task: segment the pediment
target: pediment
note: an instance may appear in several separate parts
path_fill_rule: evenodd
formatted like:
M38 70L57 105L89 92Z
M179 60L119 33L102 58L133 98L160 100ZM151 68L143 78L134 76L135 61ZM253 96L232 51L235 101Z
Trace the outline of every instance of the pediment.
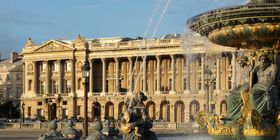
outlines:
M66 51L70 51L75 49L68 44L53 40L52 40L50 41L49 41L38 47L34 52L51 52Z

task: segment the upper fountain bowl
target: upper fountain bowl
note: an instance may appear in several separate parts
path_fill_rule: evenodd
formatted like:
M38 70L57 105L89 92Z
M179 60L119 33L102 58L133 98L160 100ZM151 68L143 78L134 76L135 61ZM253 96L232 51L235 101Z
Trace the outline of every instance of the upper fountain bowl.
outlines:
M203 13L192 18L187 21L187 23L192 31L197 32L203 36L206 36L214 43L225 46L242 48L255 49L259 49L265 46L275 47L275 43L279 45L280 35L280 0L251 0L247 5L230 7L218 9Z

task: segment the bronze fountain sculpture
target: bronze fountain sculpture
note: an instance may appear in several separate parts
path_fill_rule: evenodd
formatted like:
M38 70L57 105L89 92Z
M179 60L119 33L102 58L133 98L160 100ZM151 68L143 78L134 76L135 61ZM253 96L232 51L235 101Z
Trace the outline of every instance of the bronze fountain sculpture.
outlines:
M280 95L279 91L280 83L279 75L280 61L279 57L280 41L280 0L252 0L245 5L219 9L207 12L192 18L188 22L190 29L204 36L207 36L210 41L216 44L230 47L234 47L238 49L243 49L252 54L249 57L245 56L239 59L240 66L250 66L250 71L249 82L232 90L226 100L227 104L227 116L219 116L206 112L199 112L196 118L197 122L203 126L207 126L208 132L215 140L221 139L234 140L247 140L280 139L280 104L279 99Z
M145 106L143 102L147 100L147 98L144 94L143 92L138 92L135 97L128 100L127 101L125 105L126 106L126 110L123 115L121 119L121 125L120 130L123 134L124 136L124 140L157 140L157 137L155 133L150 130L152 127L152 123L149 119L147 115L147 111Z

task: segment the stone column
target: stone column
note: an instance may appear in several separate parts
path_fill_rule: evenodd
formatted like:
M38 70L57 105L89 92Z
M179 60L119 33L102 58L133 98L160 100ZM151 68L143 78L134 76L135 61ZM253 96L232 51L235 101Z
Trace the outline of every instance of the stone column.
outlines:
M36 61L33 62L34 68L34 76L33 80L34 84L34 95L38 94L38 89L37 91L38 83L37 81L38 77L38 72L37 65Z
M236 52L232 52L232 64L231 62L232 66L231 64L232 68L232 89L236 87Z
M185 62L186 60L186 90L185 90L187 94L190 93L190 79L191 81L190 74L190 70L191 72L190 65L190 60L186 59Z
M100 59L102 60L102 91L101 95L104 96L106 95L106 59L104 58Z
M25 92L26 86L26 75L25 77L26 69L25 62L22 63L23 67L23 71L22 78L23 82L22 89L23 95L26 94L26 90Z
M116 64L115 71L116 72L115 79L115 86L116 84L115 90L115 94L118 95L119 93L119 87L120 89L119 84L119 58L114 58Z
M146 95L147 89L147 73L146 66L147 68L146 64L147 60L147 56L143 56L142 58L143 62L143 91Z
M71 82L71 94L68 96L72 97L76 96L74 94L76 93L76 89L75 84L76 86L75 82L76 84L75 79L76 75L75 72L76 74L75 64L75 60L73 60L75 59L71 60L71 73L72 77Z
M216 72L216 90L219 91L220 91L220 59L217 60L217 64L216 67L217 65Z
M129 72L129 86L128 95L132 95L133 89L133 62L132 57L128 57L129 63L130 63Z
M201 91L203 91L204 93L205 87L205 72L204 74L205 70L205 57L203 56L201 56Z
M162 102L155 102L155 116L156 120L159 120L160 118L161 108L160 103Z
M64 69L63 69L61 60L59 60L55 63L58 63L58 67L59 65L58 69L59 73L59 76L58 83L59 81L58 85L59 83L58 87L59 86L58 90L58 94L60 94L64 91L62 91L63 83L63 78L62 77L63 73L62 73Z
M162 88L160 88L161 84L161 69L160 71L161 67L161 59L159 55L156 56L157 62L157 88L155 94L161 94L161 93L160 89Z
M107 103L102 103L104 104L100 103L101 105L101 110L100 114L102 122L103 121L105 121L104 118L106 115L106 110L105 112L106 108L105 110L105 104Z
M90 75L89 80L89 94L87 95L92 96L93 88L93 83L94 85L93 81L94 83L93 78L93 68L94 70L93 66L93 62L94 60L93 59L89 59L90 67L90 73L89 77Z
M46 65L46 94L49 95L51 91L50 90L50 70L49 65L47 60L46 62L43 63Z
M175 105L172 103L173 104L169 103L171 104L170 107L170 115L169 113L170 117L170 123L174 123L175 121Z
M172 82L170 94L175 94L175 81L176 83L175 76L175 56L174 55L170 55L171 57L171 68L172 78Z

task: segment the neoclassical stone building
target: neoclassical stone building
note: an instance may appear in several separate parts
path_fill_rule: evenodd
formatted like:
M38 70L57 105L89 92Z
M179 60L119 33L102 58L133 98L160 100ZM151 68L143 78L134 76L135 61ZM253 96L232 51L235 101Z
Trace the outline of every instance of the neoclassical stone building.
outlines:
M193 122L193 114L198 111L208 109L209 105L216 114L220 114L225 113L226 109L225 98L231 89L239 84L243 83L242 70L236 63L236 50L228 50L223 53L212 66L211 73L211 78L206 75L205 50L203 44L198 44L194 45L193 52L187 52L182 46L182 39L170 36L160 39L152 39L110 38L84 39L80 35L74 40L51 40L39 45L35 45L30 38L26 43L22 51L24 75L22 102L24 102L25 117L29 117L33 118L39 115L44 116L48 119L71 117L83 117L83 98L84 88L82 84L82 73L81 68L87 56L90 62L91 70L90 68L88 110L89 118L93 119L97 117L103 118L108 117L118 118L122 112L125 100L132 96L137 91L143 91L148 97L146 104L150 118L163 121L180 123L181 122ZM186 59L185 54L192 54L191 59Z
M8 101L12 101L14 104L15 105L19 104L20 100L19 99L21 95L22 91L22 73L23 71L22 66L22 62L17 53L15 52L11 52L10 54L10 58L6 59L1 59L0 57L0 103L6 102Z

